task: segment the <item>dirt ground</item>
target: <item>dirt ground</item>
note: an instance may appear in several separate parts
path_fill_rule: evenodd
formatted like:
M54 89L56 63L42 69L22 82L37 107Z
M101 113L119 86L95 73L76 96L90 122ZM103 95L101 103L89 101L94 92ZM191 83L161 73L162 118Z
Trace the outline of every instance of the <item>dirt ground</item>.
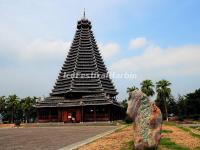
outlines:
M127 126L129 127L124 128L104 137L97 140L89 144L83 146L78 149L79 150L109 150L113 149L114 150L118 150L122 147L123 143L130 141L131 138L132 140L133 135L132 126Z
M171 130L172 132L173 133L169 133L163 134L163 137L167 137L169 138L177 144L191 149L195 149L195 148L200 146L200 139L192 137L188 132L185 132L178 128L177 127L164 125L163 128L163 129L167 130Z
M122 148L123 144L133 139L133 130L131 125L129 126L124 128L111 134L97 140L93 142L83 146L78 149L79 150L108 150L112 149L119 150ZM200 139L192 137L189 133L183 131L175 126L163 125L162 129L165 130L169 130L173 132L169 133L163 133L162 135L163 139L164 137L169 138L174 142L177 144L187 148L194 149L197 147L200 147ZM167 150L167 148L160 146L159 145L159 150Z

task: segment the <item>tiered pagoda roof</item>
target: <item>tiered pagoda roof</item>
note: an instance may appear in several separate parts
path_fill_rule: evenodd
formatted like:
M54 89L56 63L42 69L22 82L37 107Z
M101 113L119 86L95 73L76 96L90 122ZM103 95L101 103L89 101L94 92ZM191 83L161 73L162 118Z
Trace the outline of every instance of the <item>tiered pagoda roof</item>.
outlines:
M114 97L118 94L111 80L108 75L108 72L102 58L95 40L95 38L91 29L92 27L91 22L84 18L78 21L77 28L72 44L66 59L53 89L49 96L43 101L37 104L37 107L59 107L76 106L81 104L79 103L83 103L87 105L93 105L114 104L118 105Z

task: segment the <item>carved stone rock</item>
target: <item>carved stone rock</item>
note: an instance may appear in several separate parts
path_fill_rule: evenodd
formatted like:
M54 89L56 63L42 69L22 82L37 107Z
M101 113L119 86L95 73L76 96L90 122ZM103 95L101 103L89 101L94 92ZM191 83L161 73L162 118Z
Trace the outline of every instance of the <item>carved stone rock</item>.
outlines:
M134 135L134 141L135 149L142 150L148 148L156 148L158 145L161 137L162 119L162 115L160 109L156 106L154 102L151 102L149 98L142 92L138 90L134 90L136 91L131 92L129 98L128 104L127 113L133 121Z

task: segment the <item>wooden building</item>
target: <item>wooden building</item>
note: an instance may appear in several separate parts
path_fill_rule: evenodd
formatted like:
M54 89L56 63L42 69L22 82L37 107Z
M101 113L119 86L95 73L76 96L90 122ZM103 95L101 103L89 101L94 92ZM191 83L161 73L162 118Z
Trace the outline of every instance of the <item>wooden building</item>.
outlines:
M84 14L84 18L79 21L78 20L76 32L70 49L66 59L59 74L58 78L49 97L45 98L45 100L37 103L36 105L38 116L38 122L82 122L105 121L109 121L118 120L122 118L123 113L122 108L119 104L116 99L117 92L111 80L108 75L108 72L102 58L97 45L93 34L91 22L87 19L86 19Z

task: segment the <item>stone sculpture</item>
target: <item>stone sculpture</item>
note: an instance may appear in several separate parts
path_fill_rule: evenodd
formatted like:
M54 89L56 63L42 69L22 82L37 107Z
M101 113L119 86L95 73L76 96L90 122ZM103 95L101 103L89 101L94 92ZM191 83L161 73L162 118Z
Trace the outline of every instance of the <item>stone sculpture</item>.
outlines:
M127 113L132 120L133 120L134 136L134 141L135 149L142 150L148 148L156 148L158 145L161 137L162 119L162 115L160 109L156 106L154 102L150 102L150 99L142 92L138 90L134 90L136 91L131 92L129 96L128 104Z

